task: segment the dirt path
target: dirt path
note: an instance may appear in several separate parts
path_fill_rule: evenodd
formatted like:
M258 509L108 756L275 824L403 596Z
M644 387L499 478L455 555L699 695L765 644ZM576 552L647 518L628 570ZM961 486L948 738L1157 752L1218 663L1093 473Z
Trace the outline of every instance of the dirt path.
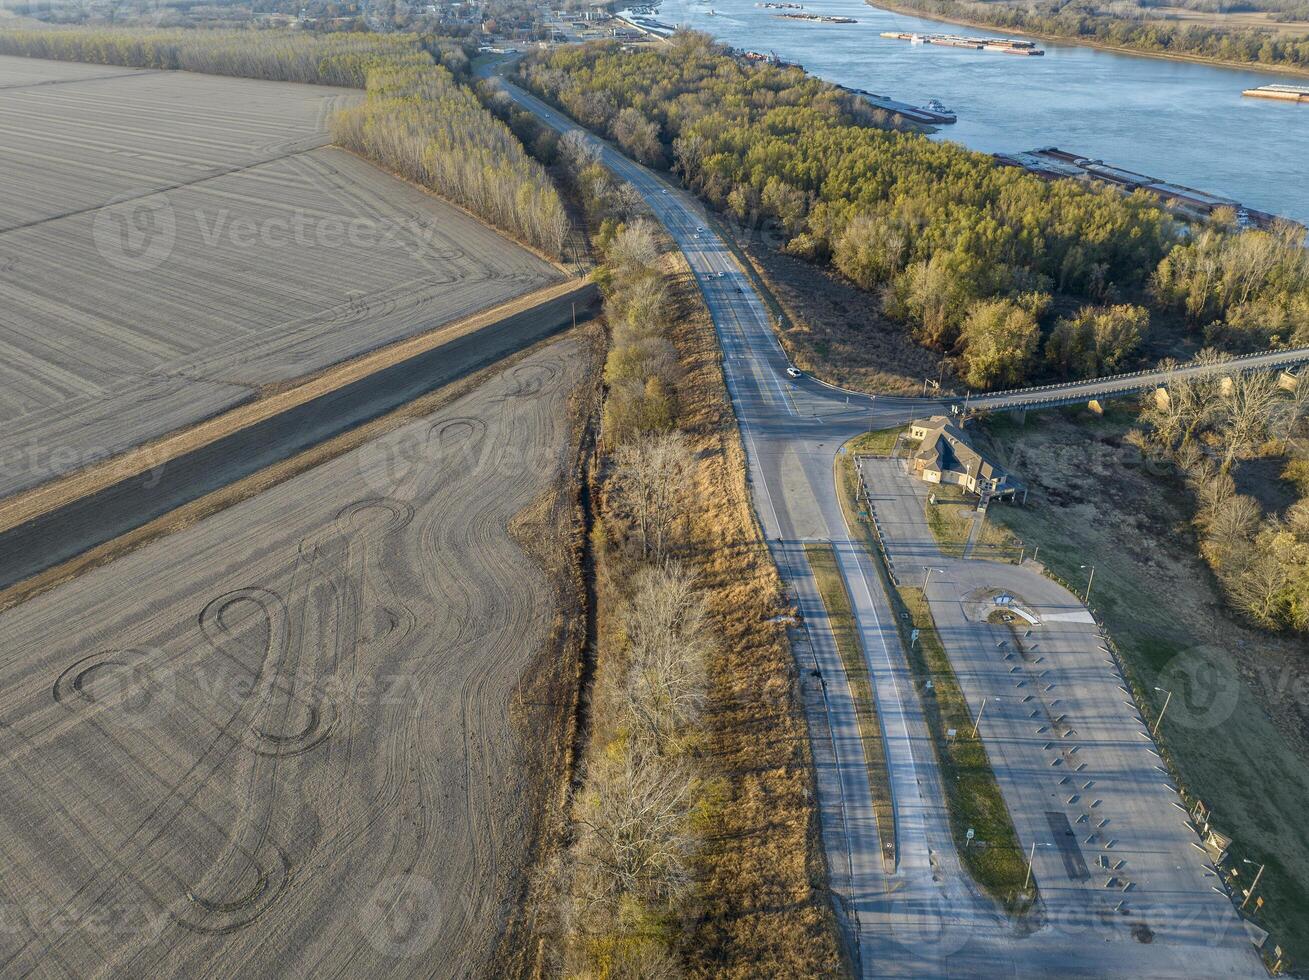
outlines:
M466 976L484 974L522 874L540 768L531 765L532 713L549 707L522 702L524 672L546 645L555 617L549 584L509 536L509 521L564 473L572 457L567 401L590 361L569 338L533 354L445 408L0 616L0 855L6 927L0 934L0 973L42 976Z

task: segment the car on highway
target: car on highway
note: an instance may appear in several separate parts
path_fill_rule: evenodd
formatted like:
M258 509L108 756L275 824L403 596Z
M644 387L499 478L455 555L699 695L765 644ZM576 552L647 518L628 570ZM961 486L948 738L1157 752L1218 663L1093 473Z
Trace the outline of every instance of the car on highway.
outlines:
M787 366L786 371L787 375L792 378L799 378L803 376L803 373L797 368L793 366Z

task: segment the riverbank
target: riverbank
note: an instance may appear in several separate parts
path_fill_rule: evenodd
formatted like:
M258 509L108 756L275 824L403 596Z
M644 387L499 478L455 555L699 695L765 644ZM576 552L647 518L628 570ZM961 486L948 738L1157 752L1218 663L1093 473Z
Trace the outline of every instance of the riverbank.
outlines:
M1187 62L1234 69L1255 71L1267 74L1309 77L1309 70L1293 66L1277 66L1227 60L1198 55L1146 50L1073 36L1048 33L991 24L974 19L947 18L917 9L910 5L880 0L876 3L866 2L869 7L943 24L971 27L984 30L1122 54L1178 62ZM1309 24L1305 33L1309 36Z

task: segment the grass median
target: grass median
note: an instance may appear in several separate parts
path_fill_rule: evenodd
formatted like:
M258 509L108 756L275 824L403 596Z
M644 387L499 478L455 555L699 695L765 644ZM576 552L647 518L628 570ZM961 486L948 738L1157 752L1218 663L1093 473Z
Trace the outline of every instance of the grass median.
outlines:
M900 635L922 704L941 774L952 833L962 862L976 882L1013 915L1029 910L1036 896L1035 882L1027 882L1026 859L981 739L972 735L973 717L936 629L921 589L895 585L887 571L876 537L858 500L858 482L852 457L845 452L837 458L837 482L847 524L877 559L879 577L892 607ZM973 828L975 840L968 845L965 832ZM913 642L912 630L918 630L917 642Z
M854 703L859 727L883 859L890 868L894 868L897 850L893 804L882 729L866 660L845 582L841 575L833 547L827 543L810 543L805 545L806 558L814 576L843 665Z

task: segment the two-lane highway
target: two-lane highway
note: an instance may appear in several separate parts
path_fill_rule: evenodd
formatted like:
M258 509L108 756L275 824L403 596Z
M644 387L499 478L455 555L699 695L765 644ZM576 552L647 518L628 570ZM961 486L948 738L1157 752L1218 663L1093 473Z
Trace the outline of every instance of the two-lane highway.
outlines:
M946 812L940 777L917 692L871 557L846 526L832 472L839 446L858 433L947 409L942 401L867 396L786 374L789 364L775 334L767 308L695 199L664 181L533 96L506 84L508 96L559 132L581 132L599 150L603 164L638 190L684 254L704 295L722 347L724 375L746 448L749 479L760 521L777 564L809 627L809 654L825 680L825 698L810 700L815 730L830 730L831 762L836 772L819 771L820 799L828 858L856 946L862 976L1138 976L1135 941L1113 921L1094 935L1069 935L1054 922L1035 932L1019 931L974 885L961 868ZM849 590L882 724L896 828L898 865L889 872L883 866L858 728L843 666L826 627L822 604L803 553L805 541L831 541ZM1189 974L1203 973L1203 958Z

